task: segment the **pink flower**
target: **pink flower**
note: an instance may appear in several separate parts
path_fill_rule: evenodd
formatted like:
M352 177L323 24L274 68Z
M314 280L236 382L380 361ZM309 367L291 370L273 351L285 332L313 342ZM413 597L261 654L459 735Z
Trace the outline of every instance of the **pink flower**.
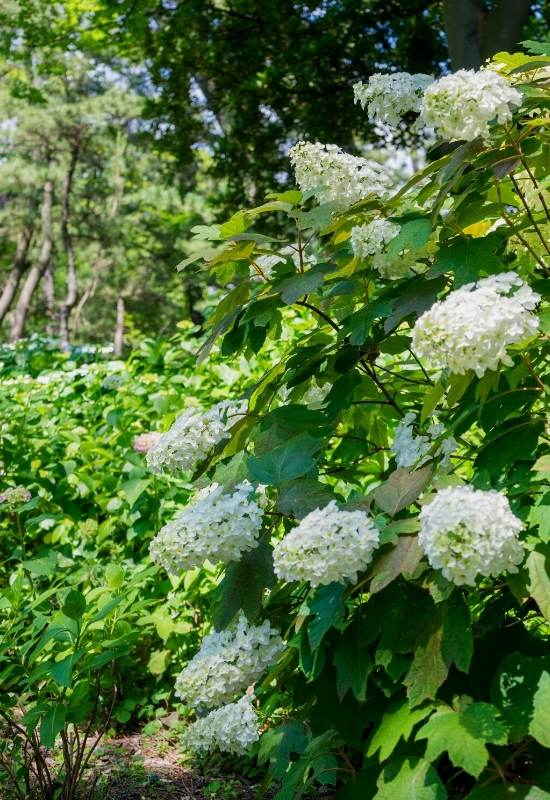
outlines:
M147 453L159 440L162 434L159 432L149 432L147 433L141 434L135 437L133 443L133 448L135 452L142 453Z

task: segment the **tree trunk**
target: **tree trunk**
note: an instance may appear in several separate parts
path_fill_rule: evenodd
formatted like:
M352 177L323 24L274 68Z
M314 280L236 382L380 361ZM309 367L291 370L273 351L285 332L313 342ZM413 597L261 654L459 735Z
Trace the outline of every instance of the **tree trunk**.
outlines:
M64 179L61 203L62 208L61 235L66 258L67 271L66 276L66 283L67 291L60 308L60 345L63 350L69 349L69 320L71 312L77 301L77 280L73 242L69 227L70 219L70 203L73 180L79 156L81 140L81 132L78 128L71 149L71 155L68 169Z
M56 314L55 311L55 287L52 266L50 261L43 274L42 281L42 287L44 295L46 308L46 323L45 328L46 336L50 338L54 337L56 332L55 323Z
M125 303L123 297L119 296L117 299L116 314L116 320L114 340L114 355L118 357L122 355L124 343L124 333L125 311Z
M23 336L27 315L32 298L38 284L50 262L53 247L52 228L53 184L51 180L47 180L44 185L42 207L41 211L42 233L41 249L37 260L30 270L19 296L15 309L10 334L10 341L15 342Z
M484 0L443 0L443 15L451 64L454 70L463 69L479 68L485 61L501 50L513 50L521 38L523 28L528 18L533 0L497 0L492 9L489 10Z
M20 234L17 243L14 264L0 297L0 323L3 321L10 308L17 291L21 278L28 267L27 255L32 238L33 230L33 226L29 223Z

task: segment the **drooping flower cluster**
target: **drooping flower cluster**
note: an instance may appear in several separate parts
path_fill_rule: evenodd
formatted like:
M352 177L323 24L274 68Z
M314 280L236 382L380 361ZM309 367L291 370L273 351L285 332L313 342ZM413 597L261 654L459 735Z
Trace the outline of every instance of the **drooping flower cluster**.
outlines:
M221 401L205 412L192 408L186 409L176 420L172 426L147 453L146 460L149 468L153 473L170 472L179 470L194 471L198 464L206 458L213 447L225 437L232 426L246 411L246 403L234 401Z
M184 570L203 565L206 559L214 563L237 561L242 553L255 548L264 512L252 496L254 488L247 480L239 485L230 493L224 493L224 487L215 483L197 493L194 499L172 520L161 529L150 545L150 553L153 560L163 566L167 572L177 575Z
M370 561L374 550L379 542L379 531L366 513L362 511L346 511L338 509L335 501L332 501L322 509L317 509L306 515L294 529L275 545L273 555L275 572L279 578L288 581L308 581L312 587L333 582L344 582L349 579L355 580L358 573L364 569Z
M231 701L237 693L241 692L256 681L270 664L276 660L285 647L278 631L270 626L269 621L264 621L261 625L251 626L242 613L237 624L231 628L220 632L215 631L205 637L198 652L176 679L175 692L186 704L196 709L212 708Z
M418 356L426 358L436 366L444 367L454 374L463 374L472 368L479 378L489 369L495 369L500 362L509 366L513 363L506 351L506 347L536 335L539 319L531 312L541 298L515 274L511 272L489 277L464 286L450 293L445 300L436 303L418 319L414 327L412 345L414 351Z
M302 191L312 191L320 203L334 202L341 208L345 208L366 197L371 194L384 195L390 187L390 176L382 166L373 161L347 154L337 146L331 144L311 143L300 141L288 152L295 172L296 180Z
M148 432L136 436L133 441L133 448L136 453L146 453L154 447L159 441L162 436L161 432Z
M436 81L426 88L421 105L421 117L425 124L434 128L444 140L465 140L470 141L480 136L486 138L489 134L489 123L496 119L501 125L512 119L512 108L521 104L521 94L509 84L506 78L491 70L460 70Z
M258 726L258 719L253 705L254 695L246 693L239 701L221 707L200 718L186 729L182 737L183 746L197 752L202 752L217 749L223 752L235 754L244 754L254 742L259 739Z
M517 572L517 567L523 559L524 553L518 535L524 524L512 513L507 498L497 491L479 491L470 486L447 487L439 492L431 502L422 508L419 516L420 522L419 542L433 568L441 570L445 577L457 585L474 585L477 576L495 577L504 572Z
M354 85L354 94L355 102L359 102L362 108L367 110L368 117L371 122L384 123L396 128L405 114L411 111L419 112L424 91L433 81L433 77L423 74L410 74L405 71L396 73L382 74L378 73L371 76L366 84L359 82Z
M450 457L457 447L456 440L452 437L446 437L433 449L435 443L445 429L443 423L439 422L433 423L426 429L426 434L416 436L413 427L416 417L415 412L407 412L396 428L393 444L391 448L396 458L397 467L403 467L420 466L432 458L440 459L438 465L441 469L446 470L450 468Z

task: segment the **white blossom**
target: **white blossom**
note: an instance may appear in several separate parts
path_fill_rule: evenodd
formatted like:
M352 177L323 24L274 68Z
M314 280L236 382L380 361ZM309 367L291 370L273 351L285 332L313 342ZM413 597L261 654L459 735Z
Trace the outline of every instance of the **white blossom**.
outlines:
M395 238L400 231L400 226L384 218L376 218L367 224L353 227L351 234L351 238L352 248L355 256L362 259L372 255L377 255L382 253L389 242Z
M451 373L463 374L472 368L479 378L489 369L496 369L500 361L510 367L513 363L506 351L506 347L536 335L539 319L531 312L541 298L515 274L510 272L479 280L476 284L468 284L450 293L443 301L437 302L416 321L413 332L412 347L417 356L425 357L435 365L447 368Z
M359 102L362 108L367 110L369 120L374 123L384 123L396 128L405 114L412 111L419 112L424 91L433 81L433 77L425 74L410 74L406 72L398 72L387 74L376 73L370 77L367 84L359 82L354 85L354 94L355 102Z
M391 278L403 277L409 267L411 259L402 254L395 256L388 255L386 250L387 246L400 232L400 226L386 219L376 218L367 224L353 227L351 233L351 244L354 255L361 260L372 257L372 265L380 273L382 277Z
M250 497L255 488L245 480L230 493L224 493L224 488L216 483L198 492L194 499L171 521L163 527L150 544L150 553L153 560L163 566L167 572L176 575L185 570L202 565L207 559L213 563L236 561L245 552L255 548L264 512L255 499Z
M441 570L444 576L457 585L474 585L477 576L495 577L504 572L517 572L517 567L523 559L524 553L517 536L524 526L522 522L512 513L507 498L497 491L479 491L470 486L447 487L438 492L430 503L422 508L419 516L420 522L419 542L433 568Z
M333 582L344 582L348 579L355 580L358 573L364 569L370 561L379 541L379 531L365 512L339 510L334 500L326 506L315 510L306 515L295 528L280 541L275 544L273 555L275 572L279 578L288 581L308 581L312 587Z
M509 84L505 77L490 70L461 70L441 78L427 87L422 100L421 117L425 124L434 128L444 140L472 140L480 136L486 138L489 134L489 123L496 119L502 125L512 119L512 107L521 105L521 94Z
M207 716L200 718L186 729L182 738L182 744L189 749L198 752L210 751L217 749L223 752L235 754L245 754L250 746L259 739L259 727L258 718L253 705L254 695L246 693L239 701L221 707L210 712Z
M312 143L300 141L290 150L289 156L294 169L297 182L302 190L313 192L320 203L333 202L342 208L349 206L371 194L383 195L388 191L391 181L386 169L374 161L348 154L335 145L330 144Z
M256 257L255 262L258 267L261 271L261 276L253 270L253 276L269 279L272 277L273 268L280 263L284 263L289 257L297 269L301 269L302 267L309 268L317 263L315 255L302 251L301 261L298 245L287 245L277 253L264 254Z
M426 430L426 434L416 435L413 428L416 417L415 412L407 412L399 423L396 429L391 450L395 454L397 467L403 467L420 466L431 459L440 459L438 466L445 471L450 468L450 456L456 450L457 444L453 437L446 437L434 448L434 444L444 431L444 425L438 422L430 425Z
M184 470L193 472L201 461L207 457L213 447L227 436L229 430L246 410L246 403L234 401L221 401L205 412L192 408L186 409L176 420L168 431L162 435L156 444L147 452L146 461L151 472L173 471Z
M188 705L197 709L212 708L231 701L237 693L241 692L256 681L270 664L274 663L285 647L278 631L270 626L269 620L264 621L261 625L251 626L242 612L239 621L231 628L220 632L215 631L205 637L199 651L185 667L176 680L175 693Z

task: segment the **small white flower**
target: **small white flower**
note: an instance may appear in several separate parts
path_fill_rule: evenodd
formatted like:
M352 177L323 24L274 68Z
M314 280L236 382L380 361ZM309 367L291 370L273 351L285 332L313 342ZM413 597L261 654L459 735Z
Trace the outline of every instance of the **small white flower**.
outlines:
M424 94L421 107L421 117L425 124L436 129L442 138L448 140L465 140L470 141L480 136L486 138L489 134L489 123L496 119L502 125L512 119L512 108L521 104L521 94L509 84L506 78L490 70L461 70L441 78L428 86Z
M197 493L194 499L173 520L163 527L150 544L151 559L165 568L167 572L177 575L184 570L203 565L206 560L216 563L238 561L242 553L255 548L264 512L255 499L249 498L255 488L246 480L229 493L224 493L224 487L215 483Z
M444 431L443 423L435 423L429 426L425 435L415 435L413 427L416 417L415 412L408 412L399 423L396 429L391 450L395 454L397 466L403 468L422 465L432 458L437 459L441 458L438 465L441 469L446 470L450 468L450 457L457 447L456 440L452 437L444 438L430 456L435 442Z
M258 718L253 705L254 695L246 693L239 701L224 706L211 712L207 716L200 718L185 731L182 738L182 744L189 749L196 752L210 751L217 749L223 752L238 754L245 754L250 746L259 739L259 725Z
M345 208L366 197L371 194L384 195L390 187L391 181L388 172L380 165L373 161L347 154L336 145L304 142L300 141L290 150L289 156L294 169L297 182L303 191L312 191L320 203L334 202L341 208Z
M192 408L186 409L176 420L170 429L159 438L158 442L147 452L146 461L151 472L158 473L165 471L194 471L200 462L208 456L213 447L225 438L229 430L246 411L246 402L222 401L205 412Z
M188 705L196 709L212 708L231 701L237 693L241 692L256 681L270 664L274 663L284 649L284 644L278 631L272 628L267 620L260 625L251 626L241 612L239 620L232 628L220 632L215 631L205 637L199 651L185 667L176 680L175 693Z
M413 332L412 348L417 355L426 358L436 366L444 367L452 373L463 374L472 368L479 378L489 369L495 370L500 362L509 366L513 363L506 351L506 347L534 336L538 327L538 318L531 313L540 299L515 273L505 273L480 280L475 284L468 284L450 293L443 301L437 302L416 321Z
M316 509L303 518L298 525L281 540L275 544L273 555L275 572L279 578L288 581L307 581L314 587L319 585L356 579L358 572L362 571L372 559L372 555L379 542L379 531L366 513L362 511L349 511L339 510L335 501L332 501L322 509Z
M495 577L504 572L517 572L517 566L523 561L524 551L517 537L524 525L511 511L507 498L497 491L479 491L470 486L449 487L438 492L430 503L422 508L419 516L420 522L419 542L433 568L440 570L447 579L458 585L474 585L477 576Z
M411 74L404 72L396 73L382 74L378 73L371 76L366 84L359 82L354 85L354 95L355 101L360 103L363 109L367 108L368 119L374 123L384 123L396 128L405 114L412 111L419 112L424 91L433 81L433 77L425 74Z

